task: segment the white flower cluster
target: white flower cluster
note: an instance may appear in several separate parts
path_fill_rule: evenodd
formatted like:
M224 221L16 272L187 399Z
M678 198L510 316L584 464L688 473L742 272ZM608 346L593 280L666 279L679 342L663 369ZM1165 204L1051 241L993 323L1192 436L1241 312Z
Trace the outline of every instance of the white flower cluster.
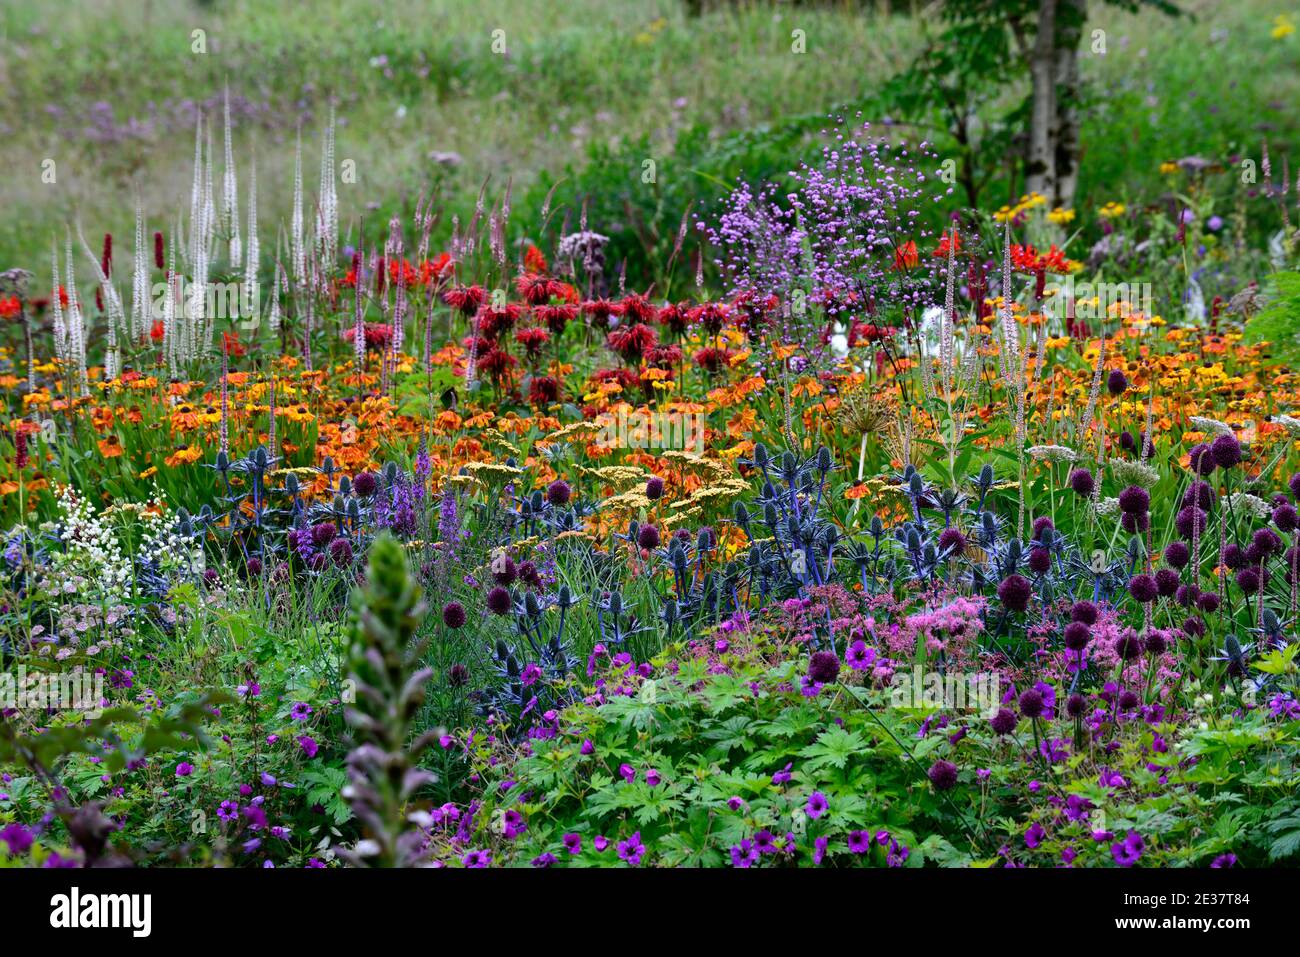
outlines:
M54 558L58 570L83 573L98 593L84 598L113 604L128 598L133 578L131 560L125 556L114 532L104 520L104 516L95 514L88 501L79 498L70 487L63 487L57 495L60 514L59 535L65 551Z
M1053 463L1065 463L1074 462L1077 458L1076 452L1070 448L1058 445L1042 445L1029 447L1027 453L1036 460L1047 461Z
M202 548L194 538L188 538L181 534L175 521L167 519L159 506L142 512L144 535L140 548L141 557L152 560L163 574L175 574L185 578L202 576L205 570L205 560Z
M1215 419L1197 416L1189 416L1189 422L1197 431L1219 435L1235 435L1233 429L1227 424Z
M1238 492L1226 496L1225 503L1231 512L1242 512L1252 515L1256 518L1267 520L1271 518L1272 509L1269 503L1251 494Z
M1125 486L1136 485L1149 489L1153 487L1159 480L1160 476L1156 469L1144 463L1135 460L1115 459L1109 462L1110 470L1118 483Z

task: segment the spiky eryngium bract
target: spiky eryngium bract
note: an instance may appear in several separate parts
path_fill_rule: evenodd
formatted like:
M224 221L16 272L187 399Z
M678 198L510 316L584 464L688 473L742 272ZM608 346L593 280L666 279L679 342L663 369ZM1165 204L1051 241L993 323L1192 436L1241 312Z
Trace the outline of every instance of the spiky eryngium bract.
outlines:
M367 834L355 847L336 849L341 857L358 866L389 867L416 866L425 836L407 820L407 801L434 776L418 767L418 760L436 736L430 731L408 744L412 721L425 700L424 686L433 672L420 664L428 640L416 635L426 612L421 589L412 576L403 549L389 534L382 534L371 547L365 585L354 593L349 664L357 701L345 710L345 720L354 730L356 745L347 758L349 782L343 793Z

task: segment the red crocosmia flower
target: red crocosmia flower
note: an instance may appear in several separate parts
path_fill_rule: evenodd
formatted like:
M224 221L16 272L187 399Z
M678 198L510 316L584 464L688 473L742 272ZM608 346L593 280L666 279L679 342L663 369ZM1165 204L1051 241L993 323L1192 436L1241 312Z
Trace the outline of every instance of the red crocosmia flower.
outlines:
M656 317L658 322L668 328L674 335L679 336L684 334L689 323L689 307L684 304L667 304L659 309Z
M548 265L545 257L535 244L529 243L525 250L524 259L524 268L528 273L544 274L548 272Z
M531 305L540 305L545 303L550 299L551 280L543 275L532 273L526 273L516 277L515 282L516 287L521 296Z
M564 303L576 305L581 301L581 296L577 288L570 284L557 279L551 278L550 294L553 299L557 299Z
M1070 271L1070 262L1060 249L1053 244L1046 253L1040 253L1031 245L1018 245L1012 244L1011 249L1012 266L1018 271L1031 274L1045 271L1063 275Z
M21 303L17 296L12 296L7 298L0 298L0 317L7 319L11 319L17 316L21 308Z
M707 373L715 374L729 367L733 354L727 349L712 347L707 347L696 351L692 357L695 364Z
M149 334L152 342L161 342L165 335L165 327L164 322L160 320L155 320L152 325Z
M426 285L433 280L442 278L445 274L449 273L453 264L450 254L443 252L432 260L426 260L421 264L419 272L419 281L421 285Z
M391 284L395 286L401 284L409 288L420 284L421 279L419 274L409 260L404 259L400 261L390 259L387 264L389 280Z
M523 347L530 358L537 358L546 344L550 341L550 334L546 329L538 327L532 327L516 331L515 340Z
M535 406L542 406L552 404L560 400L560 384L556 378L549 376L535 376L530 380L529 389L529 402Z
M896 331L893 327L883 326L871 323L856 323L851 327L850 338L850 346L859 342L871 342L880 341L892 337Z
M598 322L606 322L612 316L621 316L621 308L618 304L608 300L600 299L582 303L581 310L588 316Z
M637 323L647 323L653 320L657 309L646 296L639 294L632 294L624 297L620 305L622 315Z
M65 308L69 306L69 296L64 286L59 286L57 290L57 295L61 306Z
M446 303L466 316L473 315L487 299L487 292L482 286L472 285L470 286L460 286L449 289L443 294L443 298Z
M223 348L226 354L231 356L240 357L244 356L246 351L239 339L237 334L233 334L229 332L223 332Z
M916 268L919 263L919 256L916 243L910 240L895 249L893 269L901 271Z
M548 328L553 335L558 336L563 333L568 323L577 317L578 308L573 305L542 305L536 307L533 311L535 317Z
M629 363L635 362L651 348L657 344L657 334L654 329L641 322L631 326L613 330L607 336L607 345Z
M691 322L702 326L711 335L717 335L721 330L729 315L727 308L721 303L704 303L690 310L689 317Z
M944 233L939 243L931 255L937 258L948 258L950 246L954 255L960 253L962 246L960 235L955 229Z

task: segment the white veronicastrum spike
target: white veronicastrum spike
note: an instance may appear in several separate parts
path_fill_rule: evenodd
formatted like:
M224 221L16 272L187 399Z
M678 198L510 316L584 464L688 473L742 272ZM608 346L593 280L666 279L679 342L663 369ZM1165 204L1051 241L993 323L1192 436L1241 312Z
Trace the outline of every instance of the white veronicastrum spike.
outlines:
M236 171L234 162L229 93L228 83L224 92L224 165L222 187L221 227L229 233L229 263L232 269L237 268L242 258L242 249L239 220Z
M254 158L250 170L247 257L244 282L247 289L251 291L257 288L260 247L258 236L256 163Z
M93 251L86 241L79 223L77 235L87 256L90 260L100 285L101 295L108 324L105 366L105 377L110 381L117 377L119 364L117 333L119 325L125 328L126 322L125 311L119 294Z
M954 367L955 255L955 248L957 244L957 232L954 226L949 237L944 312L940 329L940 364L945 393L951 394L954 388L955 372Z
M196 123L194 167L191 194L187 258L188 262L192 264L196 260L200 234L199 230L202 220L203 180L202 133L202 113L200 109Z
M135 251L133 266L132 303L130 326L130 336L134 340L147 333L152 315L149 278L148 249L146 245L146 229L142 201L137 192L136 206Z
M68 350L68 328L62 304L62 297L60 293L59 262L57 240L52 239L52 302L55 355L61 363L67 364L69 359Z
M1012 278L1009 222L1005 227L1004 240L1004 255L1002 267L1002 292L1001 329L1003 337L1003 350L1006 354L1003 372L1008 386L1013 392L1018 390L1020 384L1015 380L1019 377L1020 357L1020 344L1018 327L1014 319L1012 307Z
M175 376L177 371L178 345L179 331L177 325L176 307L178 294L176 269L177 245L176 238L179 232L179 221L172 231L169 246L166 277L166 296L163 306L164 339L163 350L168 362L170 375Z
M75 366L75 372L80 384L80 394L83 398L89 395L85 350L86 334L84 319L76 289L71 231L68 230L66 238L66 257L67 291L69 300L67 317L70 359Z
M294 190L290 229L292 266L294 279L298 283L302 283L306 276L306 263L303 245L303 194L301 121L298 130L294 170Z
M336 256L338 235L338 202L335 175L335 107L331 105L328 124L324 133L321 162L320 183L316 229L316 248L326 262L332 264Z

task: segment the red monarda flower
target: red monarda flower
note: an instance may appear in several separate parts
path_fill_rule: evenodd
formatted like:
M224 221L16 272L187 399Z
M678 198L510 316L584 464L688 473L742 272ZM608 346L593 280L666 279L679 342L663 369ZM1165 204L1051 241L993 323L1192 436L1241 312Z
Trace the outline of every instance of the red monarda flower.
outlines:
M639 294L632 294L624 297L620 304L621 314L636 323L648 323L655 318L656 308L646 296Z
M568 323L577 317L578 309L575 305L542 305L537 307L532 311L537 320L545 325L553 335L558 336L563 333Z
M724 305L717 303L704 303L690 310L689 317L691 322L702 326L711 335L717 335L721 330L728 317L728 311Z
M605 322L612 316L622 315L620 305L608 300L600 299L582 303L581 308L584 313L591 318L600 322Z
M162 341L165 335L165 327L164 322L160 320L156 320L152 325L149 334L152 341L156 343Z
M510 303L500 309L485 305L480 308L476 320L476 328L484 336L490 339L495 340L503 333L513 328L522 313L522 309L517 303Z
M446 303L466 316L474 315L487 299L487 291L481 286L473 285L471 286L460 286L449 289L443 294L443 298Z
M515 285L520 295L531 305L542 305L550 299L551 281L548 277L531 273L525 273L515 278Z
M535 406L542 406L552 404L559 401L560 387L558 380L550 376L533 376L529 385L529 402Z
M550 334L546 329L538 327L532 327L516 331L515 340L523 347L530 358L537 358L546 344L550 341Z
M651 348L657 344L657 335L653 328L641 323L613 330L607 336L607 345L629 363L637 361Z
M645 357L647 364L654 367L671 371L682 360L683 354L681 347L675 344L667 344L665 345L657 345L646 352Z
M658 322L668 328L674 335L679 336L684 334L689 323L689 307L681 303L676 304L667 304L659 309L656 317Z
M598 386L610 382L616 382L626 390L636 386L640 381L637 373L633 370L625 367L618 368L597 370L591 377L592 383Z
M391 324L364 322L363 329L366 346L369 351L382 352L386 350L391 340L393 332ZM339 333L341 339L349 342L353 341L355 330L354 326L350 324Z
M21 308L21 304L17 295L5 298L0 298L0 318L11 319L18 315Z
M707 373L716 374L729 366L733 354L728 350L723 348L707 347L696 351L692 357L695 364Z
M517 364L517 360L512 356L498 348L492 348L480 358L478 366L481 371L493 378L498 380L505 376Z

